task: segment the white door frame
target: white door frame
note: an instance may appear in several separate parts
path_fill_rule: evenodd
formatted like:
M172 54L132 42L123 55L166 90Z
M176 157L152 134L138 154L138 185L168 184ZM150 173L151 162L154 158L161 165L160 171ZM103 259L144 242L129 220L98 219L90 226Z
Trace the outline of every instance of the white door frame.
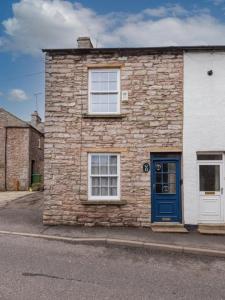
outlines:
M220 154L222 154L222 160L197 160L197 191L198 211L198 223L224 223L225 219L225 206L224 201L225 203L224 190L225 185L224 170L224 161L225 155L220 152ZM220 197L220 218L216 219L217 218L213 219L212 215L211 218L209 213L209 219L205 218L205 219L201 218L200 210L201 208L201 196L204 197L204 192L200 192L199 171L199 166L202 165L219 165L220 167L220 191L216 192L212 195L209 194L209 200L214 198L214 199ZM213 152L209 153L212 154L216 154ZM206 198L207 200L207 195Z

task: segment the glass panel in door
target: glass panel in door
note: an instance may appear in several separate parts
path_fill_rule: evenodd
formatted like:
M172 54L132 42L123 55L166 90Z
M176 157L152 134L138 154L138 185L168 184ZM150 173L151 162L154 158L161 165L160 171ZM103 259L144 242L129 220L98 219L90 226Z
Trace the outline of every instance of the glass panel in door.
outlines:
M199 168L199 176L200 188L200 192L219 192L220 190L220 166L218 165L200 165Z
M176 163L174 162L163 162L161 163L157 163L155 164L156 178L156 193L161 194L176 194Z

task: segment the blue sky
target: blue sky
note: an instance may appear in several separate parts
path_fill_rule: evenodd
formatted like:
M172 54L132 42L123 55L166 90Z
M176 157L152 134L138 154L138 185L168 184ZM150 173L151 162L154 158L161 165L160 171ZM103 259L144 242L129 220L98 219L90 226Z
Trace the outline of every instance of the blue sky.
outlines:
M34 93L41 93L38 98L38 109L43 119L44 116L44 56L40 49L45 48L76 47L76 37L87 35L91 36L93 43L99 47L134 46L148 46L225 44L225 0L200 0L196 1L188 0L179 1L171 0L116 0L112 1L100 0L85 0L81 1L63 0L5 0L0 2L0 105L11 112L28 121L31 113L36 109Z

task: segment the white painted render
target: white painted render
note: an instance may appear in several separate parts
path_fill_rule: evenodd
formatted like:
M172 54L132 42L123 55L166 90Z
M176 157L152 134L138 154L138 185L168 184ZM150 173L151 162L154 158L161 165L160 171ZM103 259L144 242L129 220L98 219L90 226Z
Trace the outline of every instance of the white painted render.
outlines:
M184 54L184 121L183 144L183 174L184 206L183 210L184 218L184 223L189 224L199 224L198 209L199 200L198 193L198 187L197 164L196 153L203 151L214 151L225 152L225 52L209 52L205 53L199 52L188 52ZM210 77L206 72L210 70L214 72ZM224 189L225 187L225 180L223 176L222 181Z

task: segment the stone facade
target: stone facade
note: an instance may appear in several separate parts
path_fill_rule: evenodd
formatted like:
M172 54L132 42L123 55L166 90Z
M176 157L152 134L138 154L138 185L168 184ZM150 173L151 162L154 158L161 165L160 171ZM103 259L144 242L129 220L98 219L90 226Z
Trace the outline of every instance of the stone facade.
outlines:
M164 51L151 50L147 51L127 50L100 51L92 49L94 51L47 51L46 58L46 102L45 135L45 205L43 219L45 224L82 224L88 226L98 225L115 226L151 226L151 212L150 177L149 173L143 173L142 164L149 161L151 152L169 152L182 151L183 80L183 52L178 50ZM128 101L121 101L121 113L120 117L108 118L92 117L88 116L88 68L96 67L119 67L121 74L121 90L128 90ZM120 153L121 191L121 199L117 204L92 202L88 201L88 154L94 152L110 152Z
M28 190L29 184L28 180L30 179L29 172L29 128L10 128L10 127L6 129L7 134L6 153L6 160L7 158L6 167L6 190L10 191L21 190Z
M35 160L36 172L43 175L44 165L43 167L44 145L44 137L43 133L39 131L28 123L21 120L1 108L0 109L0 138L1 142L0 147L0 190L2 191L6 190L10 191L17 190L28 190L31 183L31 164L32 160Z

